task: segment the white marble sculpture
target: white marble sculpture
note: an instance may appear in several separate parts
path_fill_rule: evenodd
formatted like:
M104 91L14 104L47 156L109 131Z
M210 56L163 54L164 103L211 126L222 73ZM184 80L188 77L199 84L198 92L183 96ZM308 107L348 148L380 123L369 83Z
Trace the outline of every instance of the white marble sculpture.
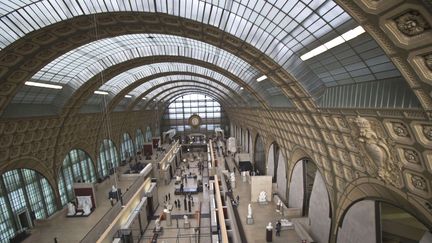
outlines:
M89 215L91 213L91 209L93 205L92 204L91 196L77 196L78 208L83 210L84 215Z
M160 219L158 219L160 218L156 219L155 224L155 231L160 231L161 229Z
M236 188L236 182L235 184L236 181L234 172L231 172L230 174L231 186L234 188Z
M253 217L251 204L249 202L248 209L248 215L247 216L248 218L252 218Z
M258 198L258 202L261 203L266 203L267 201L267 196L265 191L261 191Z
M67 215L70 216L74 215L76 214L75 205L73 203L69 202L68 204L68 208Z
M91 212L91 203L89 203L86 199L83 203L83 211L84 215L89 215Z
M269 223L266 227L267 230L272 230L273 228L272 224L270 221Z
M188 218L188 216L186 215L184 215L184 222L185 224L189 223Z
M116 192L117 190L117 189L113 184L112 186L111 192L112 190L112 192Z

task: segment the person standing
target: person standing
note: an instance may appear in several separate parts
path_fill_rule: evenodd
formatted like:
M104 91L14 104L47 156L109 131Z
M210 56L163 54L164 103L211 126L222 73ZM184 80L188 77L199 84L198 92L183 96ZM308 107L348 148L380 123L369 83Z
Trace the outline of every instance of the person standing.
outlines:
M280 236L281 227L281 223L279 219L278 222L276 224L276 236Z

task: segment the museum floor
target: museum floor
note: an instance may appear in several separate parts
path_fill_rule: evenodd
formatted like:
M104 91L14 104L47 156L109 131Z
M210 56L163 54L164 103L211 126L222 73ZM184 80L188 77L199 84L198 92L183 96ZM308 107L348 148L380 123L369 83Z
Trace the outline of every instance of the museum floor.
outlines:
M164 231L158 238L158 242L169 243L196 242L196 233L193 228L197 226L198 221L193 218L195 211L199 209L201 202L201 225L200 234L201 242L211 242L210 227L210 217L207 188L204 187L204 192L193 195L194 205L189 213L184 207L184 196L180 195L174 195L174 179L168 185L159 185L158 191L159 199L159 206L152 220L146 229L140 242L149 242L153 234L156 216L160 214L164 207L165 196L169 193L171 198L170 203L173 207L172 213L172 225L166 225L166 220L160 221ZM38 223L37 227L32 229L31 236L27 238L24 242L54 242L55 236L58 243L69 242L79 242L85 235L101 218L108 210L111 206L106 194L114 182L113 177L97 186L97 208L90 216L77 218L66 218L64 210L59 212L48 220ZM247 242L252 243L260 243L265 242L265 227L270 221L274 225L277 220L283 218L280 214L276 212L276 206L274 202L264 205L260 205L257 203L252 203L254 219L254 224L248 225L246 222L247 208L250 201L250 184L247 182L243 182L238 172L236 174L236 186L233 191L234 195L240 197L239 204L237 208L243 229ZM294 229L290 229L281 231L280 237L276 237L273 231L273 242L301 242ZM130 187L129 181L117 181L121 189ZM208 182L208 169L205 167L202 173L204 184ZM183 215L189 215L190 227L185 229ZM232 157L227 157L227 164L232 172L234 165ZM196 162L190 163L190 172L197 173ZM173 205L174 199L180 199L181 204L181 208L177 208ZM192 187L197 180L189 178L187 185ZM217 161L223 161L220 156ZM133 242L138 242L135 238Z

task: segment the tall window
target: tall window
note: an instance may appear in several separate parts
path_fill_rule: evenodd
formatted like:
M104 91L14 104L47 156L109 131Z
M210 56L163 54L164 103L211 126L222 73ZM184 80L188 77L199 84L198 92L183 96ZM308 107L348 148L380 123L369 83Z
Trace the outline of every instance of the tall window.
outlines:
M124 133L122 137L121 150L121 161L125 160L135 154L134 149L133 143L131 137L128 133Z
M264 144L262 139L261 136L257 135L255 146L254 155L255 169L258 170L260 175L265 175L266 173L266 164L265 159Z
M146 143L151 142L152 142L152 132L150 127L148 126L147 125L145 136L145 141Z
M141 130L142 129L137 129L136 134L135 140L136 150L137 152L142 150L144 143L144 135Z
M9 238L13 237L16 231L24 227L23 223L19 221L21 217L17 215L23 215L28 218L44 219L53 214L56 210L55 198L51 187L47 180L41 175L33 170L25 169L15 169L17 170L8 171L1 175L0 186L0 242L8 242ZM14 225L18 225L16 229Z
M64 205L73 199L73 192L72 188L74 182L96 182L96 177L92 160L88 154L82 150L74 149L68 153L63 161L62 169L61 169L58 183L60 196L62 205Z
M98 161L98 172L100 177L104 177L113 172L112 169L119 166L119 158L116 147L112 141L108 139L104 139L102 143L101 143L99 156Z
M163 131L166 131L170 129L176 129L177 133L181 134L198 133L210 134L213 133L215 128L220 126L224 131L228 123L226 116L224 111L218 102L207 96L199 94L192 94L188 95L185 95L172 102L166 110L163 117L162 126ZM202 119L199 128L192 128L188 123L188 119L194 114L199 115Z

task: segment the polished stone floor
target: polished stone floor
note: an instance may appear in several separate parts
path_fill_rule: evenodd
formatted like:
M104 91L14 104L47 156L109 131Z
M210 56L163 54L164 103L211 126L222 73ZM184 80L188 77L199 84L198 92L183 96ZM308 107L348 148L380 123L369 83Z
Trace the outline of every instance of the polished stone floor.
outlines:
M190 212L184 208L184 195L174 195L175 183L174 177L168 185L159 185L158 189L159 201L160 203L153 219L144 231L143 237L139 237L141 242L148 242L153 236L153 232L156 216L160 214L166 205L171 204L173 208L171 212L172 216L172 221L170 226L165 220L160 221L164 231L158 238L158 243L186 243L197 242L197 232L194 228L198 227L198 219L194 218L198 210L201 213L200 242L212 242L210 232L210 215L208 190L204 187L204 192L192 195L194 203ZM27 242L54 242L55 236L59 243L68 242L79 242L85 235L101 218L109 209L111 206L107 197L107 193L115 182L112 176L111 178L98 185L97 193L97 202L98 206L94 212L88 217L78 218L65 218L66 211L64 210L56 214L49 219L39 222L36 228L32 229L31 236L24 241ZM277 220L283 218L280 214L276 212L276 207L274 202L264 205L260 205L256 203L252 203L254 218L254 224L250 225L246 224L247 207L250 201L250 184L243 182L237 171L236 176L236 186L233 191L235 196L239 195L240 201L237 209L241 220L242 227L246 236L247 243L260 243L265 242L265 227L270 221L274 225ZM301 242L294 230L283 230L280 237L276 237L273 231L273 242ZM189 162L189 170L184 163L177 169L176 173L180 174L182 168L184 173L194 173L199 174L197 162ZM118 187L124 190L130 186L131 181L124 181L118 180ZM204 184L208 182L208 169L205 167L201 175ZM188 177L187 187L195 187L197 180ZM227 158L227 164L232 172L234 165L233 159L229 155ZM190 226L189 228L184 228L184 215L188 215ZM181 203L181 207L177 209L174 205L175 199L179 199ZM164 202L168 193L170 194L170 200L165 204ZM218 161L223 162L225 158L218 154ZM134 242L139 242L136 238Z

